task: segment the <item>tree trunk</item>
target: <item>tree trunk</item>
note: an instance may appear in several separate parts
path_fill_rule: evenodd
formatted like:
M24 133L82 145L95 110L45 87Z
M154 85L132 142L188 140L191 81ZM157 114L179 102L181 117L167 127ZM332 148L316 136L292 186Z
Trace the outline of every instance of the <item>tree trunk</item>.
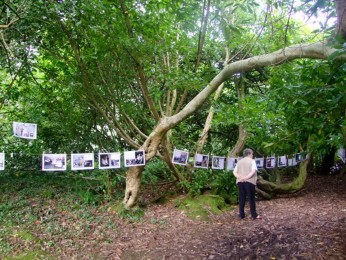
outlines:
M310 155L309 158L301 163L299 167L299 173L298 177L291 182L289 183L282 184L278 184L264 180L265 179L259 179L257 184L260 189L269 194L279 194L294 193L300 190L304 187L305 182L307 178L308 172L308 167L310 160Z
M247 137L247 133L243 124L240 124L238 127L239 134L238 139L236 143L233 147L231 151L229 152L229 156L232 157L238 157L241 152L245 144L246 139Z
M209 112L200 138L198 142L197 143L196 153L201 153L203 149L205 143L207 139L209 131L210 131L212 125L212 121L214 114L214 108L212 105L209 110ZM223 82L218 88L216 92L214 97L214 101L216 101L219 97L221 95L224 84Z
M346 1L344 0L335 0L335 5L337 16L337 23L336 28L338 36L339 35L344 39L346 39Z
M135 166L137 167L132 167L127 171L126 176L126 188L123 203L126 208L130 208L136 205L138 198L141 181L141 177L144 167L145 166Z

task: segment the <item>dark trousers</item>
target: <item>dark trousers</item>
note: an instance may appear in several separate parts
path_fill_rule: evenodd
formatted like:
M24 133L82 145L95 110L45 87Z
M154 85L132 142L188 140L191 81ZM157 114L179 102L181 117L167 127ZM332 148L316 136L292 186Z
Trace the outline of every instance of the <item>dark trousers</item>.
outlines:
M245 217L245 213L244 211L246 199L248 196L249 200L251 216L252 218L256 218L258 215L256 211L255 194L255 185L251 183L247 182L238 182L239 200L239 216L240 218L244 218Z

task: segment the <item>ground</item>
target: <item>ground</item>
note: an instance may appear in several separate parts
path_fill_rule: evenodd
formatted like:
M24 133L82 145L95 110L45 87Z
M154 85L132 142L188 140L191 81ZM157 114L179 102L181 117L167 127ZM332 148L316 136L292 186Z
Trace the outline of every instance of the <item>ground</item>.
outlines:
M104 257L124 259L346 259L346 180L339 180L332 177L315 177L310 178L305 189L298 194L269 201L257 201L258 212L264 217L260 220L252 220L250 217L244 220L237 220L237 210L213 216L211 221L207 222L187 219L185 215L170 204L151 206L145 216L145 225L141 223L128 227L121 237L119 242L103 247L99 253Z
M173 200L162 204L151 204L145 209L143 218L121 219L114 214L108 204L90 208L65 208L53 199L59 199L58 195L50 199L50 204L36 212L37 202L30 201L32 205L32 216L44 211L39 219L32 220L30 225L21 224L13 225L11 233L7 224L7 236L0 236L0 244L6 240L9 249L8 256L20 256L24 259L58 259L220 259L346 259L346 178L330 176L310 176L304 189L295 195L284 196L269 201L257 200L258 213L262 216L262 220L252 220L249 216L244 220L237 219L237 209L227 211L219 215L212 215L209 221L195 220L188 218L184 212L177 208ZM0 225L0 234L6 232L6 228L2 230ZM16 233L12 230L22 229Z

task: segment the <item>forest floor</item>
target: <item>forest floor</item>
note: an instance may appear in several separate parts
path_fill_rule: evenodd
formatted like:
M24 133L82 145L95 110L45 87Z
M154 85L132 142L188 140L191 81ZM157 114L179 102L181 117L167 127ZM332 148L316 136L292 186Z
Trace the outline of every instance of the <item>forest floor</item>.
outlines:
M0 195L0 259L155 259L346 259L346 176L342 179L330 176L310 176L304 189L295 195L283 196L269 201L261 200L257 201L258 212L263 218L259 220L252 220L249 216L243 220L237 219L237 207L218 215L211 215L209 221L188 218L184 211L177 208L173 200L160 204L152 204L146 207L142 217L129 219L119 218L108 204L93 206L83 205L77 207L76 199L68 198L57 190L48 194L24 194L22 189L17 189L13 193L8 183L1 183L2 189ZM4 201L12 200L10 205Z

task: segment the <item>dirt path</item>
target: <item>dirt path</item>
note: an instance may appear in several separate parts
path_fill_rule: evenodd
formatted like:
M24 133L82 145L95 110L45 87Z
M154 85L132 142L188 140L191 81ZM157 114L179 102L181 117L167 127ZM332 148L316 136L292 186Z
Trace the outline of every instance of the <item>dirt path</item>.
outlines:
M346 179L338 180L330 176L326 177L313 176L309 181L305 189L295 196L284 197L269 201L257 201L258 212L263 216L262 220L253 220L249 218L242 220L237 220L237 210L231 211L218 216L213 216L210 222L191 220L171 204L150 206L145 215L144 222L129 224L123 224L118 227L118 236L111 245L100 245L96 248L88 248L96 258L119 259L270 259L346 259Z

